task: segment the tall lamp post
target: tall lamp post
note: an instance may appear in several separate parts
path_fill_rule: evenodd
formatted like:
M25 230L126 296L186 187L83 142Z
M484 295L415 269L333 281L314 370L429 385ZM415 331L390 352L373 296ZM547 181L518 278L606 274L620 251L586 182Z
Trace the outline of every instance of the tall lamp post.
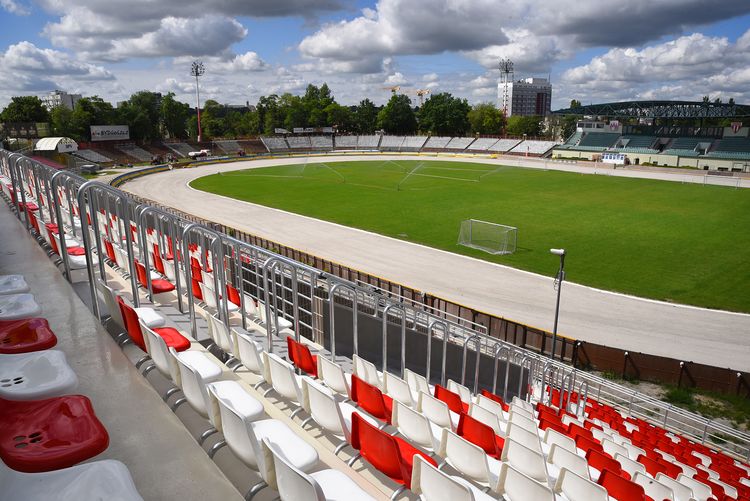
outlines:
M196 89L197 111L198 133L197 139L199 144L202 139L201 123L200 116L200 105L199 82L199 77L203 76L205 72L205 67L201 61L193 61L191 68L191 76L194 76L196 80Z
M556 351L557 335L559 313L561 292L562 284L565 278L564 265L565 257L566 253L565 249L553 249L555 248L549 250L551 254L556 255L560 257L560 266L554 283L557 293L556 305L553 332L553 340L551 357L554 361Z

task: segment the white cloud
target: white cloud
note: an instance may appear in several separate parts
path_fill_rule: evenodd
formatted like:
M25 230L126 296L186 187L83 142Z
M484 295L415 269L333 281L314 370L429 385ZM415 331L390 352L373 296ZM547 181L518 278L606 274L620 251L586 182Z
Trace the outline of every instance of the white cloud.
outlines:
M439 77L438 74L433 72L433 73L426 74L422 76L422 81L427 82L432 82L437 81Z
M746 100L750 100L750 55L746 46L750 41L750 29L734 43L723 37L710 37L700 33L695 33L640 49L630 48L616 48L594 58L587 64L572 68L563 73L560 90L563 96L574 98L589 96L598 103L612 99L677 99L696 100L705 95Z
M683 32L686 28L730 18L750 12L750 3L746 0L620 0L557 0L553 5L535 0L504 0L501 5L495 0L380 0L374 9L365 9L359 17L327 24L300 42L299 49L303 57L327 61L348 62L399 55L438 54L445 51L460 52L489 68L494 68L501 57L511 57L519 71L530 73L547 72L553 64L572 55L575 50L588 47L637 45L658 39L665 35ZM365 65L366 69L373 71L374 65Z
M0 0L0 7L6 11L12 14L18 15L25 16L30 14L30 9L27 7L14 0Z
M87 88L87 93L91 93L89 89L115 81L111 72L102 67L88 63L72 57L68 54L57 50L39 48L31 42L23 41L8 47L0 56L0 66L5 70L0 73L0 102L8 101L11 96L20 94L43 93L58 88L62 88L71 90L82 87Z
M396 72L387 76L383 83L390 86L399 86L406 85L408 82L404 75L400 72Z

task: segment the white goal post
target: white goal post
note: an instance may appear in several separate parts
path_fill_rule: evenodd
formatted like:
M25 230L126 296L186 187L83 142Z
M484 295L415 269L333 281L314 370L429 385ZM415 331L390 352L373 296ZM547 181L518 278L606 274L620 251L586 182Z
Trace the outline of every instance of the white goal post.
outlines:
M473 248L497 255L507 254L511 254L515 252L517 243L517 227L473 219L468 219L461 222L458 244L468 247Z

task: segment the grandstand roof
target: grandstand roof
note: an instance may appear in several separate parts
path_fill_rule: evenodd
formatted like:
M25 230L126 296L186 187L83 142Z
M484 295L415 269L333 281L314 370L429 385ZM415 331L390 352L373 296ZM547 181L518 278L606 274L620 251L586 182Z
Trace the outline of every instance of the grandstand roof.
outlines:
M744 105L724 103L683 101L628 101L621 102L585 105L579 107L556 110L553 114L593 115L617 117L641 118L731 118L750 117L750 105Z

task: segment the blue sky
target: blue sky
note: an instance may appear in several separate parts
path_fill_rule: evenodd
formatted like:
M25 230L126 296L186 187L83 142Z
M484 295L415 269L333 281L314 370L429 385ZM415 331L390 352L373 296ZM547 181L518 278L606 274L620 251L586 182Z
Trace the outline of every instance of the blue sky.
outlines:
M307 84L327 82L340 102L352 105L367 96L380 104L390 96L386 86L399 85L409 94L420 88L454 93L475 102L496 100L499 57L510 57L516 64L516 77L552 75L554 108L566 106L572 97L587 102L633 99L699 99L704 95L750 103L750 0L557 0L553 3L530 0L221 0L197 2L181 0L134 0L117 4L108 0L0 0L0 62L5 70L0 77L0 106L15 95L38 94L57 88L118 102L139 89L175 92L179 98L191 102L194 85L189 75L190 62L201 58L207 67L201 95L226 103L255 103L262 94L302 91Z

